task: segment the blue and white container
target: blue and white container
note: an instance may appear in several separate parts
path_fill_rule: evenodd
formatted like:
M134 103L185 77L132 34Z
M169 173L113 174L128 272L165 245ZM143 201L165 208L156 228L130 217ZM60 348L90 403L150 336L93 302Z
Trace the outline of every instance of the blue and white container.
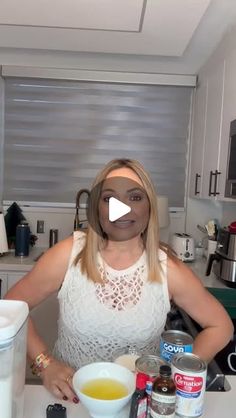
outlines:
M179 353L192 353L193 345L193 340L192 336L182 331L176 330L167 330L169 331L164 331L161 336L160 343L160 355L163 360L169 363L171 363L174 356Z

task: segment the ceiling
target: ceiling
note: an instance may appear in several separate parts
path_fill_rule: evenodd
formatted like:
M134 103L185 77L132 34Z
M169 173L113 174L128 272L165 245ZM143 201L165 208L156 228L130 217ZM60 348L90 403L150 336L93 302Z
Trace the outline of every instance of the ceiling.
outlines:
M236 0L39 0L35 2L31 0L1 0L0 9L0 48L17 49L58 52L64 51L81 54L102 54L114 56L150 58L172 64L174 69L176 62L181 72L181 66L194 73L204 61L208 57L229 27L236 23Z

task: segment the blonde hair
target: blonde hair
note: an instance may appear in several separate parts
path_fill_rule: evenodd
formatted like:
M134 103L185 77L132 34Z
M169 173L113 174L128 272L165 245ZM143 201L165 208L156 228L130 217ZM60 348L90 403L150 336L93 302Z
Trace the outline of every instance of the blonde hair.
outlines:
M107 164L98 174L95 179L92 186L95 190L95 194L93 197L93 204L89 215L89 219L92 219L92 225L96 225L98 229L96 232L89 224L85 246L75 258L74 264L80 263L82 273L86 274L92 281L102 283L102 279L97 267L97 253L104 245L106 241L99 221L98 204L103 182L111 171L125 167L131 169L139 177L146 192L149 202L149 219L147 227L142 236L144 248L146 249L149 276L148 281L154 281L161 282L161 268L158 256L158 251L160 246L159 235L159 228L157 206L157 196L152 182L149 176L142 166L138 161L129 159L114 159Z

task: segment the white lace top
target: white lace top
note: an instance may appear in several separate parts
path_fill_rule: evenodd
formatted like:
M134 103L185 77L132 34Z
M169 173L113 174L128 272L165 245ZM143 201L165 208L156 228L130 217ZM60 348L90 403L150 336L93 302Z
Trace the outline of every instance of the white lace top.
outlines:
M115 270L106 264L99 254L98 259L99 269L105 280L105 284L95 283L82 274L79 267L73 265L74 258L82 248L84 244L85 236L82 232L75 232L73 246L68 269L58 296L60 309L58 338L54 348L54 355L76 369L92 361L109 361L113 359L113 353L118 349L130 347L135 349L139 352L152 353L157 353L159 349L159 338L166 321L166 316L170 308L166 276L166 254L160 250L159 257L163 267L163 283L152 283L147 281L146 255L145 251L134 265L124 270Z

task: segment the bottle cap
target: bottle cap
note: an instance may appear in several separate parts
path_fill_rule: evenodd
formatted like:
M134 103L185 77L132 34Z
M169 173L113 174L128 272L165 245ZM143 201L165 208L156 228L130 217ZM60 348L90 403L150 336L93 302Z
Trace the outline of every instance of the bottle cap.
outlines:
M171 376L171 367L168 365L161 365L160 368L160 375L165 377L166 375L166 377Z
M148 376L143 373L137 373L136 378L136 388L141 390L146 388L146 383L148 379Z

